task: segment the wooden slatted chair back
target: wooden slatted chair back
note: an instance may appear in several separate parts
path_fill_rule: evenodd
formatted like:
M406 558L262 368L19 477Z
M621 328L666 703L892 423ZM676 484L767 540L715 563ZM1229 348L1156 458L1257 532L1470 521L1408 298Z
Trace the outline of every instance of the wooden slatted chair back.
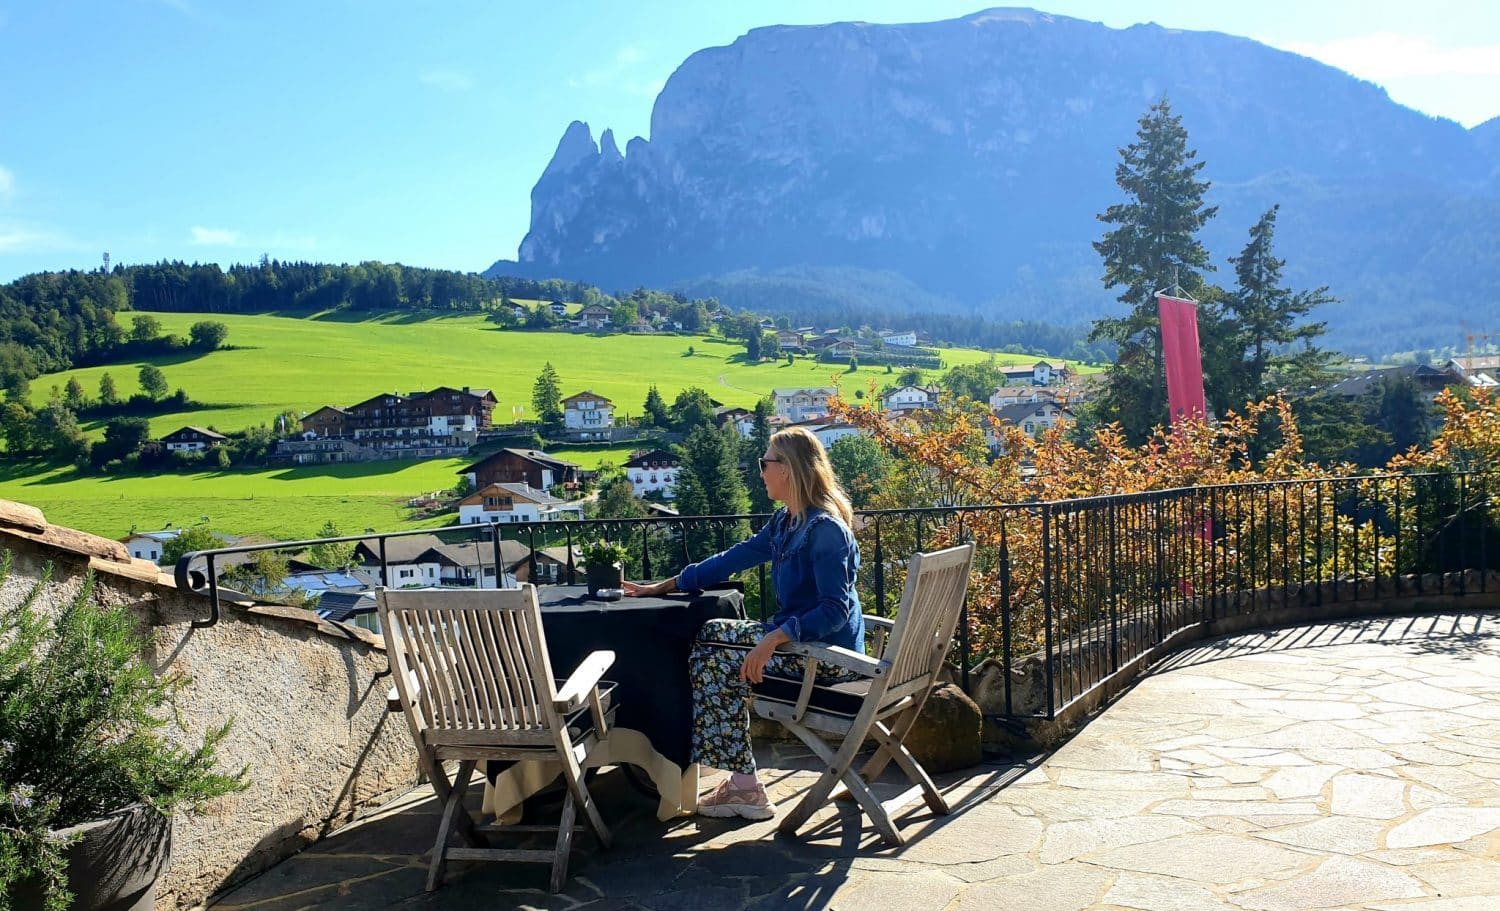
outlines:
M967 544L935 552L914 555L909 563L907 580L885 655L893 664L888 674L887 693L893 698L924 689L938 671L950 647L968 586L974 546Z
M416 727L425 732L471 732L475 734L536 734L557 729L556 686L548 656L534 587L528 583L519 589L383 591L378 598L378 609L392 667L403 701L412 706Z

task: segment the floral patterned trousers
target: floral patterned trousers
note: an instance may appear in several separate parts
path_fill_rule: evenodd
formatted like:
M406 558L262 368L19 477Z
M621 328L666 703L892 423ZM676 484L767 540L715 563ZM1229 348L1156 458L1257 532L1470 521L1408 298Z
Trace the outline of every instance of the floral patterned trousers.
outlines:
M749 708L750 686L738 678L744 656L771 629L765 623L745 620L712 619L703 625L690 652L689 665L693 696L692 761L721 770L750 774L756 771L749 730ZM800 680L806 670L803 658L775 653L764 668L766 674ZM817 675L817 683L826 684L854 679L858 675L834 669Z

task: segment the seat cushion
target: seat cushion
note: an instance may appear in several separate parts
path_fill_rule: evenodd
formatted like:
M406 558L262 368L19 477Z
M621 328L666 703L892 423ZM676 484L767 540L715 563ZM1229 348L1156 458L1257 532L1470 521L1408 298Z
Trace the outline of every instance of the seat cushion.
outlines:
M809 701L809 706L825 712L848 716L857 714L869 690L871 680L864 678L815 686ZM801 690L802 680L768 675L763 678L763 682L752 686L755 697L796 705Z

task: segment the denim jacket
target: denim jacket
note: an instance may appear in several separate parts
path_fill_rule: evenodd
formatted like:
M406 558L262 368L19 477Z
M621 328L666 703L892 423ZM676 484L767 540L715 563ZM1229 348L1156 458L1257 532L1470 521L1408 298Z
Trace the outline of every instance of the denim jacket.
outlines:
M816 641L864 652L864 629L855 580L861 557L852 531L837 517L819 508L808 508L803 522L795 524L784 507L754 536L683 570L678 577L678 587L687 590L703 589L727 580L732 574L769 561L778 609L766 628L781 628L794 642Z

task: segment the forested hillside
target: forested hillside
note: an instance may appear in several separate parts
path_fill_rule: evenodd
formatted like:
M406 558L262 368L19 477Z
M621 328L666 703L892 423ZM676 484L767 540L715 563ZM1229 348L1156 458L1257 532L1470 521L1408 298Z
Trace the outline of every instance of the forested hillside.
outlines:
M9 389L40 374L110 362L132 341L123 310L211 313L309 313L332 310L476 312L496 307L508 297L588 303L605 297L595 288L578 282L505 278L487 279L473 274L373 262L350 265L281 262L265 259L255 265L235 265L226 270L215 264L171 262L117 267L110 273L74 271L32 274L0 287L0 384Z

